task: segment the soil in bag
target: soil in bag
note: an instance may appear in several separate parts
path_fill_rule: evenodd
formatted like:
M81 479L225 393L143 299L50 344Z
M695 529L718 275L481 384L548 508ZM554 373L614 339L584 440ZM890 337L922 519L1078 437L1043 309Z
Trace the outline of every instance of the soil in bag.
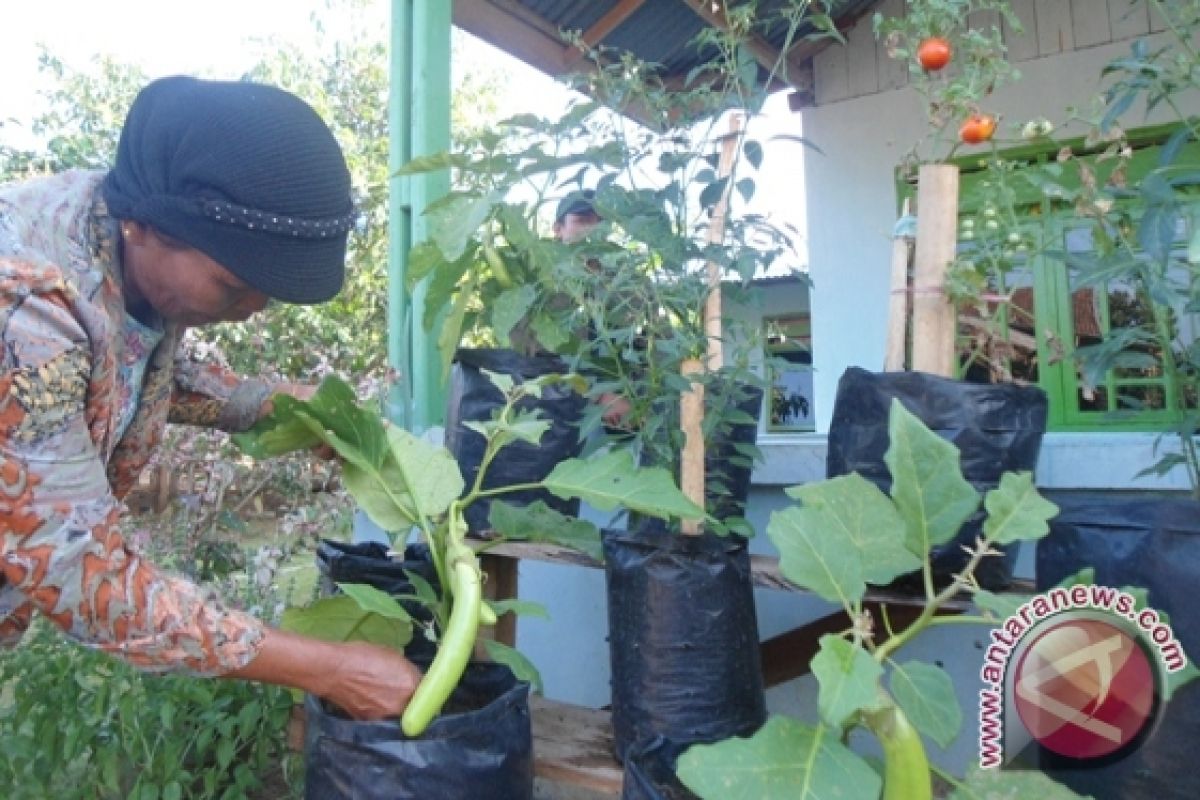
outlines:
M982 494L998 485L1003 472L1035 470L1046 425L1048 403L1045 393L1036 386L970 383L917 372L874 373L858 368L849 368L839 381L828 439L826 475L831 478L856 472L886 492L891 488L891 475L883 458L889 446L888 423L892 399L897 399L932 431L959 448L962 474ZM968 557L961 546L974 544L986 515L981 511L969 519L955 538L931 552L935 581L942 586L965 566ZM1017 549L1005 548L1003 557L984 559L975 575L986 589L1004 589L1011 583ZM920 587L920 582L902 576L895 588Z
M465 423L488 421L503 407L503 395L482 370L509 376L518 382L549 374L565 374L570 371L566 363L554 355L522 356L512 350L492 349L459 349L456 354L451 374L448 396L445 445L457 461L467 485L472 485L479 471L486 443L482 435L467 427ZM519 441L505 446L490 465L483 485L484 489L541 481L559 462L578 456L582 449L579 433L579 425L587 400L564 383L545 387L540 398L525 397L516 407L521 411L537 410L550 425L537 445ZM524 506L540 499L564 514L575 517L580 509L578 500L564 500L544 491L524 491L504 495L503 502ZM483 498L465 509L466 523L472 532L488 531L489 500Z
M692 536L645 531L604 531L612 672L612 716L615 753L623 763L630 749L658 735L682 744L714 741L755 732L765 720L766 714L749 556L743 539L710 535Z
M472 663L444 711L419 738L411 739L403 734L397 721L354 722L311 695L306 702L306 799L313 800L533 800L533 758L527 683L517 681L508 667L496 664Z

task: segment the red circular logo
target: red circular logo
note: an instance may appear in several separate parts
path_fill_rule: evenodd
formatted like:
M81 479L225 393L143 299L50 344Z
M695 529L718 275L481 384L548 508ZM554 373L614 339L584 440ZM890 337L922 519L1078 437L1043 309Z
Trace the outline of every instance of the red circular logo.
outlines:
M1153 668L1141 644L1128 633L1108 623L1091 619L1075 619L1055 624L1036 635L1017 664L1013 684L1016 708L1023 724L1036 740L1055 753L1078 759L1088 759L1106 756L1132 741L1145 727L1153 715L1156 689Z

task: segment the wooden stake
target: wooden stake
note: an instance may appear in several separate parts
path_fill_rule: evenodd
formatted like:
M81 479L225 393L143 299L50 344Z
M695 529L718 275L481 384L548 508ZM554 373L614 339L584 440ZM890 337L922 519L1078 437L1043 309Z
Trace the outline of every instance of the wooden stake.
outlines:
M929 164L920 166L917 204L918 216L913 285L913 348L912 366L914 370L952 378L956 371L956 328L955 311L944 292L945 276L949 265L955 258L959 173L957 166L943 164Z
M704 311L704 326L707 343L707 363L709 371L717 371L723 364L722 332L721 321L722 310L721 295L721 267L710 260L707 264L707 275L710 288ZM742 131L743 117L736 113L730 115L729 133L723 140L718 166L718 178L729 178ZM713 210L711 225L708 230L707 243L719 244L724 240L726 219L732 186L727 184Z
M885 372L903 371L905 367L909 304L909 285L908 278L909 262L912 251L912 237L907 235L895 235L893 241L889 311L889 321L884 369ZM906 198L903 203L901 217L907 217L910 212L910 200Z
M705 452L702 428L704 413L704 386L693 379L690 390L681 396L681 426L685 441L681 462L681 489L688 498L702 508L705 506ZM704 373L705 365L700 359L688 359L681 365L681 374L686 378ZM696 535L700 533L702 518L682 521L683 534Z

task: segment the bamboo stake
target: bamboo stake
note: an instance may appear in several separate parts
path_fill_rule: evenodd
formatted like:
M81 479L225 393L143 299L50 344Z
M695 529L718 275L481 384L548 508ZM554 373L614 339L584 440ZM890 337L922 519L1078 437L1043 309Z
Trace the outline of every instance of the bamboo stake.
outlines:
M707 264L708 283L711 289L706 301L704 313L704 326L707 342L707 364L710 371L719 370L723 363L722 331L721 322L722 309L721 296L721 267L710 260ZM743 117L735 113L729 117L729 134L724 138L718 165L718 179L729 177L742 133ZM713 210L712 222L708 230L707 241L711 244L721 244L725 235L725 223L732 186L727 184Z
M909 263L912 252L912 235L900 232L894 233L891 267L891 290L889 306L889 323L884 368L885 372L901 371L905 368L909 307L909 286L908 277ZM901 214L902 220L910 214L910 201L907 197L903 202Z
M913 370L954 378L956 325L955 311L944 292L945 276L949 265L955 257L959 174L957 166L943 164L928 164L920 166L917 203L918 219L913 286L913 349L912 366Z
M685 441L681 462L681 491L700 508L705 508L705 446L702 429L704 414L704 386L696 380L691 380L691 390L681 395L681 427ZM686 378L705 372L719 370L723 363L721 308L721 267L711 260L705 266L710 290L706 299L703 322L706 339L706 360L690 359L681 364L681 375ZM743 118L740 114L731 114L729 122L729 134L723 139L718 166L718 179L729 179L742 132ZM713 210L707 237L708 244L719 244L724 240L726 215L732 186L727 184ZM682 521L682 533L689 535L699 535L703 519Z
M681 426L684 437L684 447L681 460L681 489L687 497L702 508L704 507L705 482L705 448L702 429L704 414L704 388L702 383L692 379L690 390L681 396ZM700 359L688 359L681 365L681 374L686 378L702 374L706 367ZM690 535L698 535L703 519L684 519L682 523L682 533Z

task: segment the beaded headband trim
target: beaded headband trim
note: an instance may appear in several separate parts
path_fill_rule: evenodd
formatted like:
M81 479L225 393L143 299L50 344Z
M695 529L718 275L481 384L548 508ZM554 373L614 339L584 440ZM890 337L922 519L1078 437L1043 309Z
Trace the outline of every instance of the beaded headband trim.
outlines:
M353 228L358 214L353 212L330 218L314 219L282 215L249 208L223 201L210 200L202 202L203 215L215 221L252 230L256 230L302 238L326 238L347 233Z

